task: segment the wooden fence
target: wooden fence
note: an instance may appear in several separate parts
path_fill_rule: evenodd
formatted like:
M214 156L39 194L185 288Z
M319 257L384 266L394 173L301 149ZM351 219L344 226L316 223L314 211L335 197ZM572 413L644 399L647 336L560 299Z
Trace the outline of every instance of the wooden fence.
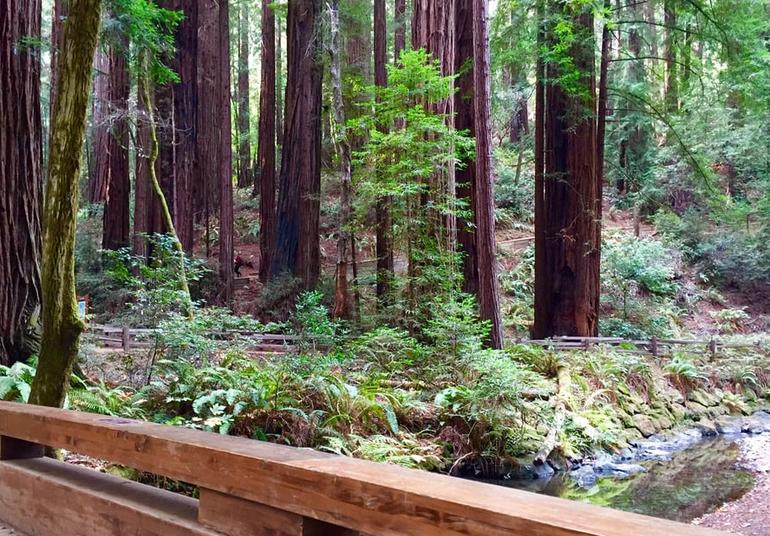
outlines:
M759 341L752 343L735 343L715 338L702 340L698 339L659 339L654 337L648 340L636 340L608 337L557 337L552 339L542 340L534 340L519 338L510 341L516 344L539 346L558 351L576 351L587 350L600 345L612 347L615 351L656 356L665 356L677 351L702 353L713 358L726 349L753 349L766 352L768 341ZM132 349L153 347L153 330L101 325L89 326L89 332L105 347L121 348L125 351ZM241 330L212 332L212 336L224 338L239 335L247 337L252 341L254 351L280 353L296 350L299 337L294 335L274 334L265 334Z
M413 470L263 442L130 420L0 401L0 519L32 535L100 536L147 535L151 536L356 535L585 536L704 536L721 534L714 531L506 488ZM201 490L197 500L93 470L42 457L43 445L67 450L193 484Z

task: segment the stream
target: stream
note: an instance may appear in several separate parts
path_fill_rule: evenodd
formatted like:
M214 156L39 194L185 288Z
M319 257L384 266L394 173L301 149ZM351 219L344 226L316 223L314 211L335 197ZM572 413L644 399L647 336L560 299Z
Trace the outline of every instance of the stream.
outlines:
M766 447L767 435L741 433L740 423L734 433L694 438L681 445L681 438L693 437L692 429L674 433L675 439L651 438L642 442L634 449L618 456L606 457L571 473L557 472L550 478L523 480L496 480L495 484L642 514L684 522L689 522L715 510L723 504L738 500L753 487L757 468L770 459L770 453ZM581 471L587 471L591 478L586 481L580 478Z

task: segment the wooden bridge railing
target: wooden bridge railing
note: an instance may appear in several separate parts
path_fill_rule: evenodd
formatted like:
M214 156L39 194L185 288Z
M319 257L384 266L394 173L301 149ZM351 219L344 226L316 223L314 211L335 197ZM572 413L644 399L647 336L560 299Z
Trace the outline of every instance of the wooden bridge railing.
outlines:
M32 535L93 536L147 535L158 536L195 535L440 535L677 536L719 534L709 530L490 485L302 449L174 427L63 410L0 402L0 519ZM193 484L201 488L198 500L44 457L42 445L60 448Z

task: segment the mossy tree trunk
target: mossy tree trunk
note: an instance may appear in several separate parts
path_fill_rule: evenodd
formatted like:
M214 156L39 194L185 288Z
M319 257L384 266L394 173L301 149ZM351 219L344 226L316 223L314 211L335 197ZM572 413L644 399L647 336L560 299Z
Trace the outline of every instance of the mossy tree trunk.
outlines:
M43 219L42 315L44 328L38 368L29 401L34 404L60 407L64 401L73 364L77 356L79 340L83 325L78 316L75 281L74 249L78 205L82 147L85 133L91 71L98 34L101 0L71 0L68 18L64 26L64 45L59 56L58 67L57 95L53 116L48 180Z
M151 188L160 207L160 213L163 225L172 238L178 262L177 271L179 279L178 283L179 289L183 294L183 306L184 312L188 317L192 317L193 310L185 266L185 252L175 228L170 208L159 179L156 166L159 156L159 144L152 100L152 94L149 77L149 65L145 57L138 78L138 87L139 97L143 102L147 115L150 151L147 166Z

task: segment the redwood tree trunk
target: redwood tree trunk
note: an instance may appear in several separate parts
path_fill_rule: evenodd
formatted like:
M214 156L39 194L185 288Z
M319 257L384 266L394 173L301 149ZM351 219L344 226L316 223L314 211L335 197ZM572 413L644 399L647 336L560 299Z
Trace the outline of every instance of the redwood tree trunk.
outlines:
M86 198L91 203L101 203L106 200L109 183L110 106L110 55L101 51L97 51L94 62L95 76L94 74L91 125L91 146L90 150L91 160L89 168L89 180Z
M218 165L220 194L219 215L219 274L225 303L231 304L233 295L234 244L233 239L234 228L233 213L232 135L231 122L230 61L229 0L219 0L220 11L219 16L219 77L218 81L219 117Z
M490 113L491 101L491 84L488 15L488 0L472 0L473 14L473 50L474 98L476 146L475 180L474 191L476 200L474 210L476 227L478 279L478 287L477 296L481 318L491 323L489 342L492 348L502 348L503 344L502 323L499 304L499 286L497 274L495 227L495 202L492 157L492 130Z
M100 0L71 0L70 14L64 27L64 42L68 53L59 56L57 97L53 117L49 173L46 194L43 229L44 239L42 280L43 300L42 314L44 329L38 365L29 400L34 405L62 406L65 398L73 363L77 356L80 334L84 326L78 316L75 281L75 236L79 195L79 179L92 65L99 26Z
M130 183L128 157L129 131L126 118L130 91L127 64L124 50L113 48L110 53L109 82L108 96L111 128L108 137L107 152L108 184L104 212L103 249L113 250L129 246L130 240L130 217L129 213L130 197Z
M537 233L543 233L541 238L542 256L536 257L535 338L545 338L557 335L594 336L598 335L598 276L600 253L597 243L599 228L600 200L598 196L595 103L593 16L588 8L573 6L563 2L555 2L554 7L571 20L577 38L567 51L576 69L580 70L579 84L581 91L567 91L557 83L562 73L556 63L547 66L546 79L552 81L546 89L544 122L545 142L543 188L543 204L536 220Z
M456 81L457 89L455 96L455 126L459 131L467 130L472 137L476 137L474 86L474 70L469 67L474 58L473 0L456 0L455 27L455 72L459 75ZM457 236L460 250L463 254L463 291L474 295L478 293L479 273L475 216L477 212L475 191L476 183L476 167L474 159L468 159L456 170L457 198L467 203L465 209L470 211L470 218L457 217Z
M341 65L339 6L339 0L332 0L329 12L331 37L329 51L331 62L331 69L333 112L335 127L335 143L339 159L341 189L338 246L335 280L335 297L333 313L335 318L345 318L349 317L348 280L348 255L351 242L351 234L348 227L351 213L351 149L348 139L346 130L343 99Z
M7 365L27 359L38 351L41 294L39 261L41 242L40 208L42 189L41 163L42 153L42 137L40 107L40 58L38 48L19 46L23 38L38 38L41 33L41 0L9 0L0 7L0 116L0 364Z
M306 289L315 287L320 269L319 224L320 210L321 104L321 70L318 60L318 34L317 21L319 17L320 0L293 0L289 3L288 20L288 69L282 159L280 176L275 255L272 260L271 276L275 277L285 273L293 273Z
M238 134L238 187L243 188L248 187L252 182L251 148L250 129L250 112L249 59L250 48L249 43L249 8L241 1L239 8L238 40L239 44L238 63L238 108L237 112Z
M261 283L266 283L269 278L269 271L275 237L276 143L276 56L275 16L271 7L271 0L262 0L262 12L261 25L262 37L260 105L258 141L259 162L260 222L260 255L259 276Z
M219 3L215 0L202 0L199 4L198 44L197 53L198 66L197 77L198 86L196 168L197 181L194 186L194 203L196 216L206 226L206 255L210 254L209 228L211 216L215 213L218 207L217 200L220 192L219 169L219 132L221 125L220 115L219 80L221 75L219 65L221 53L219 43Z
M184 16L175 33L176 52L169 65L180 78L179 82L158 88L157 106L162 125L160 129L161 139L159 172L162 186L172 212L175 229L185 251L192 252L194 244L193 224L194 220L193 193L195 186L195 163L197 136L197 78L198 6L196 2L185 2L181 0L164 0L160 3L164 8L183 12Z
M376 240L377 274L376 294L381 304L387 303L391 290L392 282L394 275L394 260L391 237L392 233L392 225L390 209L390 200L386 197L380 197L376 204ZM374 0L374 17L373 15L375 85L381 87L387 87L387 73L386 69L387 57L386 17L385 0ZM381 125L381 128L386 129L389 125Z

